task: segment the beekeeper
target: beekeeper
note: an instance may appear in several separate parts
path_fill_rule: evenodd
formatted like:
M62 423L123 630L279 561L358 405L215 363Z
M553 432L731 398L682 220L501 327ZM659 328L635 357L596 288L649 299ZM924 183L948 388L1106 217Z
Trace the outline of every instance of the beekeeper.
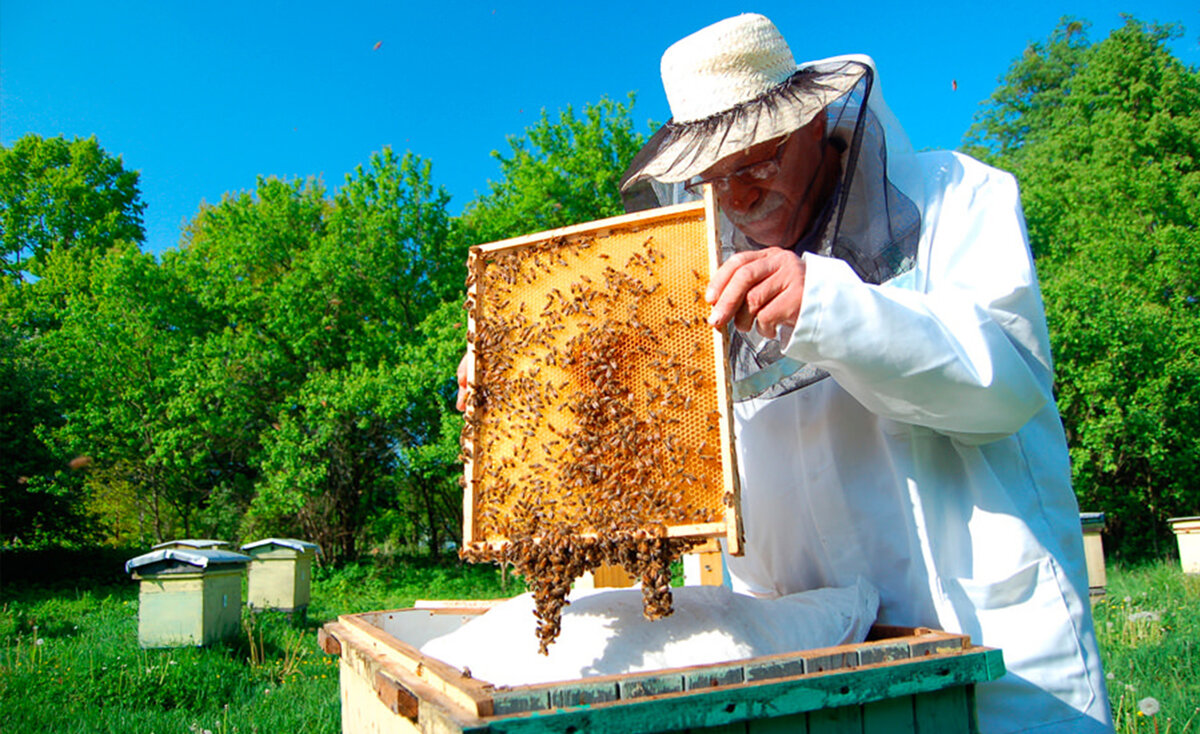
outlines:
M1014 177L952 151L915 154L884 102L874 62L866 56L844 56L797 65L775 25L760 15L742 15L711 25L669 47L662 59L662 77L673 116L636 156L621 183L628 207L636 209L684 200L706 183L715 188L725 234L723 263L708 287L713 325L733 324L731 347L746 543L745 556L727 559L734 590L771 597L822 587L851 585L860 574L881 590L880 623L933 627L969 634L974 643L1001 648L1008 673L976 691L983 732L1094 732L1111 730L1109 707L1090 611L1078 508L1072 491L1064 433L1052 394L1052 371L1047 329Z

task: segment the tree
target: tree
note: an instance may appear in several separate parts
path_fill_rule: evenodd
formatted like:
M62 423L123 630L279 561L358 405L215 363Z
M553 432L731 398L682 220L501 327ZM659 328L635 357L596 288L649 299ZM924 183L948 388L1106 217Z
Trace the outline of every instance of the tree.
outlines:
M199 342L178 370L187 375L186 388L171 403L171 414L204 416L193 429L178 428L171 438L173 462L205 462L207 477L228 477L211 490L247 513L239 526L243 534L295 532L320 542L333 561L357 556L373 516L394 503L411 478L401 457L407 451L444 438L422 425L444 411L444 385L453 385L453 366L429 364L426 321L463 282L463 256L448 247L448 194L432 185L430 164L411 154L399 157L386 149L351 175L331 202L316 183L261 180L254 195L231 197L202 211L192 223L177 265L211 317ZM422 390L403 391L393 383L404 369L423 375ZM231 484L236 477L250 478L241 485Z
M70 401L69 385L81 371L64 367L55 342L73 295L85 292L91 286L91 263L102 260L110 250L134 247L143 237L137 173L125 170L119 157L109 156L93 138L72 140L25 135L10 148L0 147L0 480L5 494L0 504L5 536L33 542L79 540L89 530L83 510L86 471L67 468L84 466L87 459L59 439L79 405Z
M30 134L21 138L10 148L0 147L0 258L3 262L5 280L21 280L25 271L37 273L38 265L54 248L73 249L87 256L101 253L118 241L141 242L144 238L141 215L144 208L138 188L139 173L125 170L119 157L112 157L99 146L95 138L67 140L61 137L46 139Z
M1200 469L1200 233L1200 74L1182 65L1164 45L1177 31L1130 20L1101 42L1088 46L1077 22L1064 21L1046 46L1035 46L1012 66L1000 89L978 117L970 138L986 145L991 161L1014 171L1020 182L1031 242L1038 259L1056 363L1057 399L1070 442L1075 487L1084 507L1109 511L1109 528L1118 550L1132 556L1155 552L1169 515L1192 513L1200 496L1192 479Z
M634 95L630 94L628 103L624 104L603 97L598 103L585 105L579 117L569 105L553 123L544 109L540 119L520 137L510 136L508 142L513 152L507 157L495 151L492 155L500 162L502 179L490 184L490 191L469 204L457 223L457 239L469 246L593 220L623 213L618 187L620 177L645 140L643 134L635 132L631 117Z

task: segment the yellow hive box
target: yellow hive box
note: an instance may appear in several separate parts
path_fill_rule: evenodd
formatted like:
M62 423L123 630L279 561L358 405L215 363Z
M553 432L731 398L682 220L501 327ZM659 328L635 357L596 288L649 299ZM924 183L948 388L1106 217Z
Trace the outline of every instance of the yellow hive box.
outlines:
M312 567L315 556L321 552L318 544L289 538L269 538L242 545L241 550L251 558L247 571L248 579L247 605L257 609L272 609L289 612L306 611L311 595L311 581Z
M726 333L707 325L709 307L702 294L718 262L717 218L709 200L607 219L471 248L468 264L469 345L466 426L464 433L464 544L500 547L520 532L531 538L553 529L583 536L614 528L673 538L726 538L729 553L740 554L743 541L727 367Z

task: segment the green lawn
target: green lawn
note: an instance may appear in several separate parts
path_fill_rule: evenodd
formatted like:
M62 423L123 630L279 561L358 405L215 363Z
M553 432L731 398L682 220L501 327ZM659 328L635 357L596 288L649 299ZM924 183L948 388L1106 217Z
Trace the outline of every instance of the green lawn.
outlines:
M315 631L320 623L342 613L410 606L416 598L488 598L519 592L522 587L510 578L503 589L496 568L409 560L361 564L315 575L309 620L295 625L283 614L244 615L244 632L226 644L205 648L142 650L136 644L137 594L135 582L79 588L58 584L48 588L7 582L0 592L0 731L5 732L310 732L340 732L336 663L316 648ZM1200 650L1200 578L1183 576L1176 564L1164 563L1135 569L1109 568L1109 594L1095 605L1097 625L1110 677L1109 684L1120 731L1200 732ZM1138 714L1138 703L1152 696L1161 706L1156 719Z

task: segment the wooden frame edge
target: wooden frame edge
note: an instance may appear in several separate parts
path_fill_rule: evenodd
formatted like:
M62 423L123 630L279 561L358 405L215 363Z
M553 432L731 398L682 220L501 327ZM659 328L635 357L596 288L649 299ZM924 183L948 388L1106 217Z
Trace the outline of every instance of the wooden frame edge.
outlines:
M744 533L741 511L741 491L738 467L733 420L732 388L728 362L729 325L713 330L714 357L717 397L719 407L724 491L724 496L729 498L726 504L726 550L732 556L741 556L744 552ZM720 268L720 255L721 239L719 228L720 217L712 186L705 184L704 189L704 202L710 267L710 277Z
M547 240L575 237L584 234L637 224L649 224L661 219L671 218L690 211L703 209L701 202L687 202L687 203L641 211L539 232L475 246L471 250L480 254L488 254L499 251L518 248Z

